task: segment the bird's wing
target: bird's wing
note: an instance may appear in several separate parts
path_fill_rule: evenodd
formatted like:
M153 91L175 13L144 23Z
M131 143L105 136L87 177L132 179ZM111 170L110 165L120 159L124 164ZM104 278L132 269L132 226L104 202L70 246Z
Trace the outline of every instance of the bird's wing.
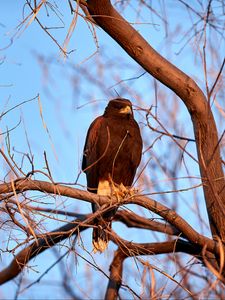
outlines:
M90 126L87 133L85 144L83 152L82 169L84 172L88 172L88 168L96 162L98 158L97 147L99 135L99 131L102 125L104 117L102 116L100 116L93 121Z

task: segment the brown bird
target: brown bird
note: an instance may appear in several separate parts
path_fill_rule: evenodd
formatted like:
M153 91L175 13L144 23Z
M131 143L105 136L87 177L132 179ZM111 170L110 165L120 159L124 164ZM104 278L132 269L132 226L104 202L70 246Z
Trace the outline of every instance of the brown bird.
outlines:
M110 101L105 109L104 114L96 118L89 127L84 148L82 166L82 170L86 173L87 181L87 187L88 191L102 195L111 195L119 191L123 186L123 189L131 187L135 176L136 171L141 159L142 147L142 140L139 127L133 116L132 103L127 99L117 98ZM114 210L107 214L97 220L96 226L93 230L93 246L95 252L99 251L102 252L107 248L108 242L108 235L106 231L111 228L111 221L116 211ZM98 209L97 205L92 204L93 213Z

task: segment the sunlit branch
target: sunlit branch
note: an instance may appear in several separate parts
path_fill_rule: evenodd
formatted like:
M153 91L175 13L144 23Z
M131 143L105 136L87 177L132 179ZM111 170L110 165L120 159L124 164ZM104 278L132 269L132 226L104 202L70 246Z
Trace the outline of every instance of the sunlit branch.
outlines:
M59 185L43 181L37 180L32 180L29 178L23 178L14 181L10 183L0 184L0 194L3 194L2 198L6 196L5 194L15 191L19 193L30 190L34 190L55 195L64 196L85 201L90 203L94 203L103 206L103 210L110 204L111 209L117 207L127 204L134 204L139 205L159 215L166 221L173 225L176 229L182 233L185 238L193 243L202 247L207 245L207 250L211 251L219 254L219 248L217 242L210 239L200 234L196 231L182 218L174 211L169 208L150 198L143 196L138 195L121 199L118 203L118 199L115 197L101 196L85 191L63 185Z

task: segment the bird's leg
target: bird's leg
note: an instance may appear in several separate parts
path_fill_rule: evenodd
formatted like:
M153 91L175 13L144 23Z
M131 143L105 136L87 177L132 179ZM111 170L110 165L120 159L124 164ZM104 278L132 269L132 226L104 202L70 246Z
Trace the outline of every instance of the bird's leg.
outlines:
M132 187L127 187L122 183L118 184L114 183L111 177L109 177L109 181L111 189L111 196L115 196L118 202L119 202L126 197L131 197L137 194L138 192L138 190L136 188Z
M119 191L117 192L120 196L120 198L131 197L132 197L138 193L138 189L137 189L133 187L125 187L122 182L118 187L117 190Z
M113 183L113 193L116 197L118 202L119 202L126 197L127 193L128 193L128 189L121 183L120 185Z
M133 187L129 187L128 189L127 187L127 196L132 197L138 194L139 190L137 188Z
M115 195L118 200L117 194L116 190L117 192L117 188L115 183L114 183L111 176L109 174L109 179L111 190L111 196L110 200L111 198L110 205L112 205L112 197Z
M121 198L125 198L128 192L127 186L126 188L123 184L124 183L120 183L120 185L118 187L118 193L120 194Z

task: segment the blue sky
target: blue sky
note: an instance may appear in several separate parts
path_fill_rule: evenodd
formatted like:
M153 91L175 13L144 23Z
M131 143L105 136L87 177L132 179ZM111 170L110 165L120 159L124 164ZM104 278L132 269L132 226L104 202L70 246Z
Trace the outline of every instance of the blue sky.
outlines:
M93 57L89 58L96 50L95 42L85 22L80 17L69 45L69 50L75 50L67 59L63 59L58 48L45 32L34 21L25 31L15 29L22 20L22 1L2 0L0 6L0 63L0 100L2 111L9 109L22 102L30 99L34 99L14 109L1 119L0 127L2 132L13 127L20 122L19 126L10 132L10 147L13 154L18 163L23 163L24 173L31 171L31 166L26 157L23 162L21 152L26 153L33 152L35 169L40 170L45 170L44 151L46 151L50 168L55 181L66 182L74 182L80 170L83 146L88 126L96 116L102 113L107 102L110 98L117 95L113 87L120 79L131 78L140 75L143 71L118 45L101 30L97 29L98 42L100 47L99 52ZM157 24L140 24L135 26L155 48L190 75L197 79L198 84L203 87L204 77L199 57L192 52L194 47L190 42L180 55L176 55L184 43L174 36L172 45L169 38L165 38L165 31L161 22L156 18L150 18L150 23ZM167 102L159 101L159 112L161 121L168 122L169 130L179 129L175 133L193 137L192 127L190 123L190 119L183 104L174 99L174 95L158 83L159 90L168 95L168 106L178 103L176 109L177 113L175 123L170 123L169 119L174 110L169 107L168 114L163 114L163 106ZM116 91L126 97L133 95L132 101L137 104L140 97L145 108L154 105L153 79L147 74L136 80L130 81L115 86ZM153 150L164 161L176 162L177 154L167 137L159 140ZM72 18L67 4L58 3L65 28L50 31L57 39L62 46ZM44 253L30 264L38 266L39 274L31 271L26 278L34 280L56 260L56 255ZM185 32L185 22L181 25L177 17L178 12L187 22L188 14L179 6L171 15L171 32L175 32L175 28ZM171 189L171 185L167 182L168 178L157 169L152 170L149 176L153 182L158 182L156 189ZM40 297L51 297L44 285L41 290L36 286L23 295L28 295L33 299ZM135 110L135 115L142 129L143 136L150 140L149 145L157 137L142 125L143 114ZM48 18L44 9L39 16L47 26L62 26L62 22L51 14ZM90 206L86 204L79 205L74 201L67 201L67 208L77 209L81 212L90 212ZM16 284L11 282L3 286L2 295L11 297L15 294ZM194 225L196 223L194 213L186 213L187 208L181 205L178 211ZM83 264L81 259L76 270L81 281L88 273L88 269L82 269ZM190 197L194 196L191 191L176 197L176 201L183 201L189 205ZM61 276L60 269L56 268L46 275L46 282L57 275L56 280ZM197 189L196 193L203 216L205 214L205 208L201 191ZM199 175L198 169L194 163L186 157L194 177ZM136 12L131 8L125 12L130 21L135 22ZM173 196L157 196L162 201L174 204ZM192 183L181 179L178 183L178 188L187 187ZM6 164L1 159L1 178L5 175L7 168ZM90 231L84 233L83 239L89 248ZM194 145L189 143L187 149L196 156ZM179 176L186 175L185 168L181 163ZM85 178L82 173L78 183L85 186ZM145 22L149 20L148 11L139 22ZM70 257L66 263L70 268L74 261L74 257ZM145 192L154 192L154 186L145 188ZM5 134L1 138L1 146L5 148ZM173 11L174 1L170 1L171 5L167 12ZM195 210L196 200L190 203L190 207ZM103 283L103 277L99 276L97 282ZM122 227L121 235L126 234L126 229ZM5 265L12 258L6 258L3 264ZM105 254L110 261L112 250L109 254ZM97 257L97 262L101 265L101 258ZM25 15L30 10L25 6ZM152 168L158 164L151 162ZM39 178L44 179L42 175L35 175ZM57 291L57 282L53 286ZM85 291L85 286L81 284L81 288ZM86 76L89 71L91 77ZM81 254L88 256L87 252ZM141 237L136 235L137 240ZM99 80L100 84L94 81Z

